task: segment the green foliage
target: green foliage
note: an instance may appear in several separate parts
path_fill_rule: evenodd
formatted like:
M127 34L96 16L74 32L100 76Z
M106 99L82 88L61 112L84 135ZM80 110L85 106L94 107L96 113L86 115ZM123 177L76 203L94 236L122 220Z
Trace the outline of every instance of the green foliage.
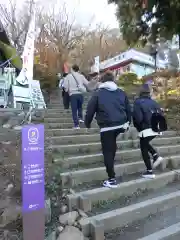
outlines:
M40 82L41 88L47 90L51 90L57 87L59 82L59 80L56 74L55 73L51 73L47 72L47 69L42 69L44 68L37 65L34 65L34 79L38 79Z
M142 80L140 79L138 79L137 75L134 73L126 73L122 74L119 78L118 83L117 81L118 86L124 90L130 99L134 97L136 94L137 96L138 90L139 92L139 87L142 83Z
M155 42L156 37L165 37L170 39L173 34L180 34L180 0L147 0L147 4L146 8L142 8L142 0L131 0L127 1L127 0L110 0L107 2L117 4L117 17L120 23L120 27L123 34L124 39L126 40L128 44L134 44L140 39L142 40L142 44L144 44L148 41ZM150 22L156 16L157 22L149 26L148 22ZM146 13L147 18L146 22L141 21L142 17ZM156 12L153 12L153 6L157 7L156 8Z
M60 167L56 167L56 169L54 169L53 176L50 180L49 178L49 181L46 182L46 192L48 196L51 195L55 194L55 197L59 192L60 194L61 186L62 186L60 174L61 174L62 170Z
M136 74L134 73L126 73L122 74L119 78L118 83L119 86L127 86L137 84L139 80Z

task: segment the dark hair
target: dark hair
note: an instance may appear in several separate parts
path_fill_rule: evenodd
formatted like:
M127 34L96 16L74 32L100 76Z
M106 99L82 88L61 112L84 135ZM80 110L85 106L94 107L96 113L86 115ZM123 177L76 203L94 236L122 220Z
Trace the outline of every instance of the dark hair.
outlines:
M139 95L141 96L145 96L149 97L150 95L150 89L148 84L143 84L140 89Z
M108 72L110 71L106 72L101 78L101 82L103 83L108 82L113 82L114 80L114 74L113 76L112 72Z
M63 73L62 77L63 75L63 79L64 78L69 74L67 73Z
M75 64L75 65L72 66L73 71L78 72L79 70L79 66Z

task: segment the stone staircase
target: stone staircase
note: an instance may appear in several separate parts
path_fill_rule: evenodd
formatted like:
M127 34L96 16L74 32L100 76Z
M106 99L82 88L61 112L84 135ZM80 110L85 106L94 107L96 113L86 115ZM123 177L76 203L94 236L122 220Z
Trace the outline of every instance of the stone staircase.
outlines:
M63 187L70 187L70 193L67 197L67 202L69 211L80 209L85 217L80 220L81 229L85 237L94 240L152 240L165 239L180 240L180 173L179 169L180 161L180 137L176 132L168 130L161 138L156 138L153 143L165 160L156 172L156 179L150 180L141 178L141 174L145 169L141 156L139 148L139 142L136 131L133 127L126 133L119 136L117 141L118 149L116 156L116 163L115 167L118 183L117 189L110 189L102 187L102 183L107 177L103 163L99 133L99 129L94 121L91 129L87 131L83 126L80 130L72 130L71 110L63 110L61 98L57 96L52 98L46 114L45 121L46 131L50 141L49 147L52 151L54 164L61 167L61 177ZM89 97L86 97L85 106Z

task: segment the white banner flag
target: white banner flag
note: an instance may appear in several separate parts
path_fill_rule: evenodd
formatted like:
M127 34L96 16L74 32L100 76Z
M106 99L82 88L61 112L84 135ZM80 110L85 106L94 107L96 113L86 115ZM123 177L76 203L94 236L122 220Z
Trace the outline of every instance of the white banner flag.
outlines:
M94 66L95 72L99 73L100 67L100 57L98 56L97 55L94 59Z
M34 56L34 46L36 33L35 30L35 8L34 6L31 20L29 25L29 29L26 38L23 54L22 53L23 66L21 71L19 75L16 80L22 85L25 85L30 84L31 80L33 80L33 74Z

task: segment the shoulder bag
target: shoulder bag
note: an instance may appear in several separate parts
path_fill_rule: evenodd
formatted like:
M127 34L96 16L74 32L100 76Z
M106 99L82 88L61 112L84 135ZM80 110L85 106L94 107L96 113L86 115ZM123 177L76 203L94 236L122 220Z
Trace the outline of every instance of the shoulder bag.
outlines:
M72 74L73 77L76 82L77 87L80 92L82 93L86 92L86 89L82 83L82 85L81 87L77 80L75 76Z

